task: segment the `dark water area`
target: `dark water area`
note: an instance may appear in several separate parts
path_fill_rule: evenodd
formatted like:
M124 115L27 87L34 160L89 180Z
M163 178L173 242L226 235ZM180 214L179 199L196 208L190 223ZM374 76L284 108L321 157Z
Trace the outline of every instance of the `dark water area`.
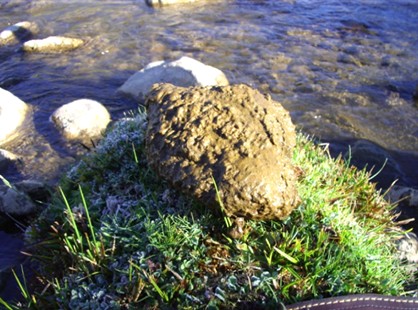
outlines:
M153 61L178 59L182 56L189 56L222 70L232 83L246 83L272 96L289 110L294 122L300 130L329 143L333 155L349 152L349 147L356 144L369 145L390 157L392 165L383 172L381 180L383 188L398 178L398 184L418 188L418 0L367 0L363 1L333 0L220 0L156 9L148 8L143 0L126 0L122 1L98 0L71 1L61 0L0 0L0 29L25 20L37 23L39 30L31 36L38 39L53 35L81 38L87 41L86 45L74 51L58 54L34 54L22 52L19 44L0 48L0 87L8 90L31 106L32 116L23 129L21 137L2 147L23 156L25 162L0 173L12 182L24 179L53 181L84 151L79 146L65 143L48 120L55 109L73 100L84 98L94 99L104 104L110 111L113 119L119 119L125 112L137 109L137 103L116 94L116 90L134 73ZM369 161L378 166L383 163L367 153L353 161L362 167Z
M19 234L14 234L6 233L0 230L0 297L4 299L13 298L20 298L18 286L11 270L12 267L14 269L17 275L21 276L21 270L18 264L24 264L26 258L21 252L23 245L23 240ZM1 305L0 304L0 309L3 309Z

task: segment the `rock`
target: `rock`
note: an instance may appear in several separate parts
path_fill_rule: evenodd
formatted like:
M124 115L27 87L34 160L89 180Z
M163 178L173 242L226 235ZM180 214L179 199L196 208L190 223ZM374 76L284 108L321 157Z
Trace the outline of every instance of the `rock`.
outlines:
M100 137L110 121L110 115L106 108L103 105L96 101L87 99L81 99L69 103L58 108L52 115L50 119L67 139L86 140Z
M394 185L386 193L385 197L389 202L397 204L397 211L400 212L399 218L396 220L403 221L407 221L411 219L416 219L413 221L404 225L408 228L412 228L416 234L418 231L418 190L411 188L402 186Z
M13 44L14 44L18 43L24 39L25 39L38 32L38 26L34 23L27 21L22 21L24 22L20 22L8 27L0 33L0 45Z
M151 89L153 84L158 83L170 83L177 86L187 87L192 86L225 86L229 84L228 80L221 70L204 64L194 59L187 57L181 57L180 59L171 62L163 61L154 62L148 65L143 69L131 76L117 91L121 93L132 97L137 100L142 101L145 99L146 95Z
M398 240L397 245L399 257L402 260L406 260L408 263L413 264L417 264L418 262L418 239L415 233L406 233L402 239ZM417 267L417 265L415 265L415 270Z
M49 201L50 197L51 197L52 189L46 184L42 182L34 180L24 180L20 182L19 182L14 185L16 189L26 194L34 201L42 202L44 203L48 201Z
M296 137L295 130L288 113L281 105L246 85L239 85L220 87L202 87L182 88L167 84L155 86L147 99L148 113L148 124L146 136L146 152L149 163L159 175L174 187L192 195L206 205L219 211L219 204L213 180L215 180L225 212L228 216L241 217L260 220L283 219L298 205L299 201L296 186L296 178L291 160Z
M14 187L10 187L6 185L0 185L0 213L8 214L14 217L18 217L27 216L33 214L37 212L37 206L30 198L27 194L18 190Z
M8 91L0 88L0 145L5 143L11 140L17 136L17 130L23 123L28 110L28 106L21 100Z
M391 202L399 202L399 204L407 205L408 207L415 208L418 212L418 190L416 189L411 188L402 186L395 185L390 188L390 189L386 195L386 198Z
M42 211L42 205L46 205L46 203L50 201L52 191L49 186L42 182L31 180L26 180L16 183L13 185L9 183L3 185L3 182L0 183L0 226L3 230L7 230L15 226L15 220L27 220L28 217L36 215Z
M176 4L189 3L197 2L199 0L145 0L146 4L152 7L158 7L166 5Z
M6 169L8 165L12 164L12 163L17 161L21 159L20 157L6 150L0 149L0 172Z
M72 38L57 36L51 36L45 39L37 40L32 40L28 41L23 44L23 50L27 52L53 53L59 53L73 50L79 47L84 44L83 40L76 38Z

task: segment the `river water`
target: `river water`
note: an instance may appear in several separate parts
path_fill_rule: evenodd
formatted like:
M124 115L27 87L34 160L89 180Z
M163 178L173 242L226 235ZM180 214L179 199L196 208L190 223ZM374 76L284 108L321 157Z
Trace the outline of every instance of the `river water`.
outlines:
M418 0L216 0L193 4L155 9L146 6L143 0L0 0L0 31L12 24L26 20L37 23L39 29L32 38L44 38L51 35L60 35L85 39L88 43L78 50L61 54L28 54L21 51L19 45L0 49L0 87L7 89L30 105L32 110L32 120L27 124L22 137L3 147L24 157L24 163L1 173L11 181L31 178L49 181L54 179L80 154L80 147L64 143L48 119L56 108L75 99L90 98L105 104L115 120L125 112L136 108L137 103L116 94L116 90L134 73L152 61L177 59L182 56L189 56L222 70L232 83L245 83L270 94L290 111L294 123L303 131L332 144L334 151L346 150L349 144L369 141L382 148L400 165L396 175L403 185L418 187L418 100L413 96L418 90Z
M33 124L29 124L23 137L6 148L24 156L24 165L5 173L11 181L27 178L48 179L59 174L73 159L77 152L63 142L48 119L56 108L75 99L84 98L94 99L106 105L115 119L122 116L124 111L135 109L137 103L116 95L117 88L136 71L155 60L173 60L186 55L223 70L232 83L247 83L271 95L291 111L293 121L305 132L342 146L360 139L369 140L388 150L401 152L400 161L406 162L406 184L418 186L417 174L411 176L412 167L418 167L418 103L412 98L418 83L418 2L414 0L288 0L284 1L240 0L212 0L201 4L153 9L146 6L143 0L64 0L0 0L0 29L17 22L26 20L37 23L39 30L33 38L44 38L53 34L86 39L88 45L75 51L62 54L26 54L20 51L18 46L0 50L0 86L10 91L30 105L33 110Z

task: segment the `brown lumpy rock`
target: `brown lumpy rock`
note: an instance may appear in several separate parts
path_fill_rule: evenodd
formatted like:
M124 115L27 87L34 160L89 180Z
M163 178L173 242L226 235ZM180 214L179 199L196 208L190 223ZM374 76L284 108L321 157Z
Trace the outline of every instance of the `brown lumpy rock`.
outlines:
M291 158L296 139L295 129L288 112L277 102L245 85L181 88L166 83L154 86L147 99L148 115L148 124L146 140L146 151L148 161L158 174L176 188L193 196L205 204L219 210L219 204L214 184L215 180L226 214L230 216L261 220L284 219L299 203L296 185L296 178Z

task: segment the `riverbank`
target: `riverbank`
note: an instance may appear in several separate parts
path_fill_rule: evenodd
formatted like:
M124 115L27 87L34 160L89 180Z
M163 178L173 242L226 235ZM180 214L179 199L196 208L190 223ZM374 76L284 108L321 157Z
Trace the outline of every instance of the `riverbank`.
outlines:
M27 241L37 244L31 251L34 259L38 259L41 278L31 298L26 299L32 308L41 308L44 303L73 308L82 307L109 307L116 308L129 306L178 308L233 307L278 305L316 298L356 293L377 293L393 295L414 294L408 291L415 281L407 264L399 259L395 243L405 234L393 221L393 209L369 181L369 175L352 167L341 159L335 160L329 157L326 146L316 146L300 133L294 155L294 163L300 169L299 188L302 204L284 221L248 221L243 228L244 234L236 240L228 235L228 217L216 216L195 202L171 189L154 175L145 159L143 145L146 116L141 114L117 123L92 153L86 157L64 177L52 203L27 232Z

